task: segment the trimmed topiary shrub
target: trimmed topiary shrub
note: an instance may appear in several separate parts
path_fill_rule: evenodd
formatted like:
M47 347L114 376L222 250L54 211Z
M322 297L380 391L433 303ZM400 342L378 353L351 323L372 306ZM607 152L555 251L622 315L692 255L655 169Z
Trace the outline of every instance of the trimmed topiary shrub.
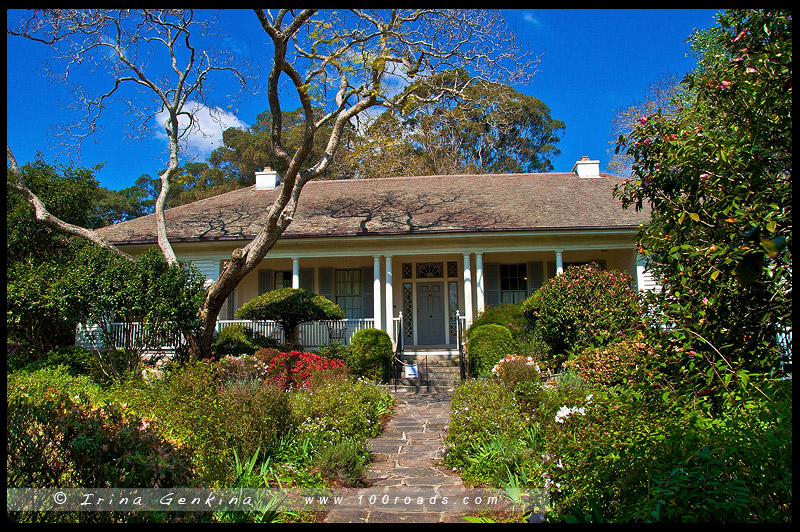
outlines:
M345 318L344 311L337 305L325 297L313 293L303 289L283 288L265 293L247 302L235 313L240 319L261 320L272 320L280 323L284 331L287 345L291 347L298 345L299 340L296 336L297 326L302 323L321 320L333 320Z
M351 352L349 357L346 361L347 366L355 373L370 378L379 378L386 364L391 361L393 354L393 347L389 335L383 330L372 328L358 330L354 335L351 342Z
M503 326L509 329L514 340L519 341L531 335L532 331L529 327L529 323L523 312L521 305L514 305L506 303L495 306L487 306L484 311L479 314L467 331L467 337L469 337L471 331L478 327L489 324L494 324Z
M487 324L472 329L467 342L467 351L471 371L475 375L488 374L499 361L509 355L513 354L515 346L511 333L506 327L494 324Z

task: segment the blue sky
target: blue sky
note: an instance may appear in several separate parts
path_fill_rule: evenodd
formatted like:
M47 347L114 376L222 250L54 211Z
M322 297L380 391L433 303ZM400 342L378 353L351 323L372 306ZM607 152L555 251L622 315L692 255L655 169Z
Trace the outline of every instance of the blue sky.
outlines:
M504 10L505 18L520 40L536 53L544 52L538 73L531 84L516 89L540 99L551 108L551 117L565 121L566 130L559 145L562 153L554 162L556 171L570 171L575 161L584 155L599 160L603 171L611 154L610 137L613 112L643 98L648 84L667 73L682 74L694 67L694 61L686 56L689 47L685 42L694 29L704 29L713 25L717 10L555 10ZM52 85L38 74L40 60L46 56L47 46L7 36L7 141L20 164L33 160L36 150L42 151L47 161L64 163L69 161L54 145L51 128L63 120L63 103L69 98L63 87ZM106 129L93 141L84 141L78 163L88 167L104 161L105 165L97 174L102 186L119 189L132 185L141 174L154 172L164 166L162 154L166 144L155 135L145 142L126 143L113 115L108 115L103 123ZM255 56L263 54L265 37L251 11L223 12L223 23L232 25L230 32L236 36L238 46ZM243 103L234 110L239 123L251 124L267 106L263 96ZM196 149L202 160L210 146L197 144Z

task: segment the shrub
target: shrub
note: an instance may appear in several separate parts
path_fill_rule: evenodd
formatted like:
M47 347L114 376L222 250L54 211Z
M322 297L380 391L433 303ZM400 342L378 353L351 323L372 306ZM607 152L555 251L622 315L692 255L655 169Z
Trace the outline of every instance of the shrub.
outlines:
M338 370L344 372L344 365L342 361L326 359L309 352L293 351L288 353L280 353L274 356L267 364L268 368L266 376L267 380L283 390L289 390L307 387L309 380L314 373L330 370Z
M7 375L7 395L26 399L38 404L48 401L70 398L74 401L88 401L95 405L101 405L111 396L87 375L74 375L68 366L61 365L53 367L44 367L36 370L32 366Z
M176 369L154 384L147 392L138 397L135 406L140 412L162 422L162 429L170 439L188 445L193 451L193 459L199 474L210 484L220 484L232 480L230 466L233 462L233 457L227 448L228 438L224 428L227 414L224 407L217 398L219 379L214 370L214 364L206 361L198 361Z
M346 362L353 352L349 345L336 343L320 345L316 350L315 353L325 358L335 360L341 360Z
M215 370L223 382L246 380L264 381L267 377L268 363L271 357L267 358L254 355L249 355L236 356L230 355L219 360L215 366ZM276 354L280 353L276 350L261 349L256 354L272 351Z
M298 340L295 336L298 325L309 321L343 319L345 315L343 310L327 298L302 289L284 288L265 293L245 303L236 313L239 318L257 320L274 320L281 324L284 331L287 345L291 347L298 344Z
M125 415L124 408L109 404L99 407L65 398L44 401L36 404L26 399L17 397L8 399L7 433L9 454L7 458L9 487L182 487L196 485L193 468L187 451L166 441L154 428L152 420Z
M587 348L575 354L564 364L565 368L574 369L583 379L592 384L609 386L641 381L644 377L649 363L655 358L659 356L652 347L638 339L626 338L605 346Z
M529 323L522 310L521 305L514 305L506 303L496 306L487 306L484 311L479 314L467 331L466 336L469 337L472 331L478 327L489 324L501 325L507 328L510 332L515 341L521 340L532 334Z
M368 463L369 453L366 448L365 440L346 438L336 443L323 447L316 458L316 467L325 479L340 485L352 486L363 485L363 478Z
M504 326L492 324L477 327L471 331L467 344L467 351L471 371L477 375L488 373L500 360L509 355L513 354L514 344L510 331Z
M492 373L505 384L513 387L515 384L523 382L540 382L541 378L541 369L537 362L531 357L524 357L516 355L509 355L498 362L492 369Z
M270 448L288 431L290 415L288 397L284 390L268 382L260 382L252 380L239 380L229 382L220 387L217 397L223 411L221 431L227 435L227 448L232 449L241 457L252 456L260 449Z
M451 403L451 415L444 443L443 458L447 466L462 470L462 475L477 463L469 460L474 450L498 438L503 438L508 441L513 441L521 437L524 421L515 403L513 394L508 387L493 379L476 379L465 381L454 390Z
M394 399L391 395L371 383L345 375L325 376L327 378L314 381L314 385L291 394L290 399L292 414L292 423L296 428L300 437L310 439L317 449L335 443L347 438L362 440L380 435L386 417L391 411Z
M540 367L542 371L550 370L553 364L552 358L550 354L551 350L548 344L540 338L532 336L528 336L517 339L515 343L515 353L520 356L532 358Z
M354 373L371 378L379 378L382 374L385 365L391 361L393 354L392 342L388 334L383 330L372 328L358 330L353 336L351 343L351 353L346 362L348 366Z
M534 324L536 334L548 343L559 365L566 358L565 354L569 349L592 345L602 345L614 340L621 334L640 325L641 310L635 293L631 288L632 278L627 273L615 270L603 271L595 264L567 268L563 274L551 279L522 305L524 311Z
M280 346L279 342L265 336L241 324L232 324L222 329L217 336L212 346L212 352L216 358L221 358L232 355L236 356L241 355L252 355L261 348L275 348Z

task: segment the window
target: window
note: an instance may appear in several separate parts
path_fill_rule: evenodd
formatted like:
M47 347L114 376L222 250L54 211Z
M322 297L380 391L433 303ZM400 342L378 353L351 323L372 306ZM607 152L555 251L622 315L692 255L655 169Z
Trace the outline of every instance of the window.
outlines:
M356 269L352 270L335 270L335 302L344 312L347 319L362 319L361 270Z
M274 289L292 288L292 271L274 271Z
M527 296L528 279L527 278L527 268L526 264L510 264L506 265L500 265L500 299L501 303L505 303L516 304L524 300Z

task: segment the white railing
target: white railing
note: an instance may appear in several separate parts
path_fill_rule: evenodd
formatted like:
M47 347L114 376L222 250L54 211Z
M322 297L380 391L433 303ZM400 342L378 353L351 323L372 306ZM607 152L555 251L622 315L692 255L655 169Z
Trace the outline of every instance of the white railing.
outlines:
M299 343L304 348L311 348L332 343L349 343L356 331L374 327L374 318L366 319L352 319L317 321L299 324ZM215 329L217 334L226 327L237 324L243 325L262 335L284 343L284 335L283 330L279 323L274 321L230 320L218 320ZM142 326L138 323L111 323L111 334L115 347L122 348L132 344L135 340L139 340L142 333ZM83 326L79 324L76 329L76 345L88 349L99 349L104 347L103 338L100 325ZM185 343L185 339L181 336L167 342L159 347L163 350L172 350Z

